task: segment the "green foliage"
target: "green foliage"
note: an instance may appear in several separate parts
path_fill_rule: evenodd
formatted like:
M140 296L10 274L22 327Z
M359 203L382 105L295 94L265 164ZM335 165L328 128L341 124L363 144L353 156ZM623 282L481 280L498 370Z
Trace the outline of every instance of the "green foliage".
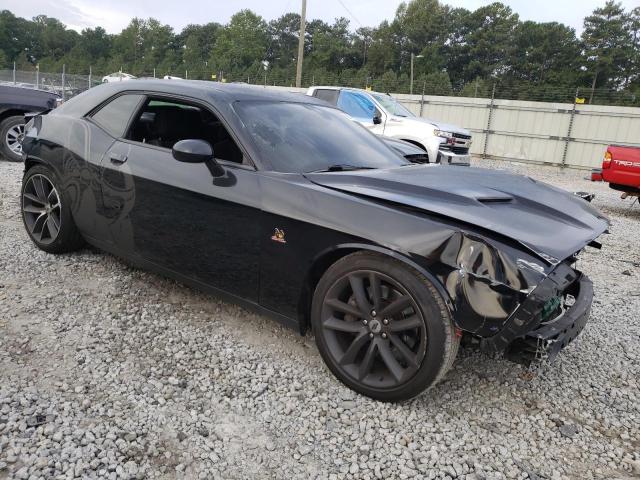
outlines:
M633 16L626 13L621 4L612 0L608 0L604 7L598 8L584 20L584 31L582 35L585 53L585 63L588 73L596 87L618 88L623 86L631 73L631 67L633 63L634 37L632 30L634 21ZM635 50L636 57L638 45L636 41ZM637 21L637 12L635 18Z
M445 96L453 94L453 88L449 76L447 72L436 72L434 73L420 75L414 83L414 87L413 91L417 94L422 92L423 88L426 95L443 95Z
M265 61L268 43L267 25L263 18L248 10L242 10L232 16L230 23L219 30L209 61L214 70L221 70L236 73L244 72L256 62Z
M479 97L486 98L491 96L491 87L488 81L479 77L478 77L472 81L465 84L461 90L460 95L467 97Z
M413 92L440 95L490 96L495 84L497 97L571 101L577 88L589 99L592 86L596 88L592 102L615 101L616 97L640 104L640 6L628 12L620 4L610 0L584 19L584 31L579 39L573 29L557 22L543 23L522 20L507 5L497 2L472 10L451 7L440 0L408 0L399 6L393 19L383 21L376 28L362 27L353 31L347 18L338 18L332 23L312 19L307 22L304 49L303 85L336 84L358 87L370 86L381 91L410 92L412 54L414 58ZM139 76L174 75L206 80L215 75L229 81L291 85L295 82L300 16L290 12L268 22L250 10L241 10L225 25L214 23L186 26L180 33L154 19L133 18L120 33L111 36L101 27L84 29L81 33L68 29L57 19L41 15L27 21L4 9L0 14L0 68L10 66L14 61L19 69L32 70L39 65L41 72L60 72L64 64L68 73L88 73L90 67L95 77L121 70Z

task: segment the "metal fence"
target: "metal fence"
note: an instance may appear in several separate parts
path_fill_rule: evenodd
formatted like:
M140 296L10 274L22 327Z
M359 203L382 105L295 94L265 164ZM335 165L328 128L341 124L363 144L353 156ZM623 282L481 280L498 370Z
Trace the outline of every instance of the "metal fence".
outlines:
M474 141L471 152L484 157L502 159L515 159L524 161L588 169L600 166L607 144L622 144L640 147L640 108L589 105L489 99L438 97L422 97L399 95L399 99L416 114L463 126L474 133Z
M0 70L0 83L25 87L30 88L37 88L54 92L60 95L65 99L70 98L96 85L101 83L101 78L96 78L91 75L86 75L68 74L62 70L60 73L45 73L38 70L28 71L9 69Z

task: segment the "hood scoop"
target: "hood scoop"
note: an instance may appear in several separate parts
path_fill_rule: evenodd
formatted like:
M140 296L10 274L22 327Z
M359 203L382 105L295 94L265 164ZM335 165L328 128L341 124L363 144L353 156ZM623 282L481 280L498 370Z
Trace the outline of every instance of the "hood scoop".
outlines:
M500 171L476 168L415 165L383 170L305 174L311 182L328 188L418 209L424 212L446 217L486 229L519 242L545 259L554 258L556 262L570 256L596 238L608 228L608 221L586 201L560 189L534 181L529 178Z

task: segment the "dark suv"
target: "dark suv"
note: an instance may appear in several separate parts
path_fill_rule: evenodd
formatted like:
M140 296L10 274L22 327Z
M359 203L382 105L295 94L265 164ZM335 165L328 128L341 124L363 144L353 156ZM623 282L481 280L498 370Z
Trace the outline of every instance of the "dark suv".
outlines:
M25 114L36 113L55 108L61 100L60 96L54 93L42 90L6 85L0 85L0 155L10 161L22 161L22 139L24 134Z

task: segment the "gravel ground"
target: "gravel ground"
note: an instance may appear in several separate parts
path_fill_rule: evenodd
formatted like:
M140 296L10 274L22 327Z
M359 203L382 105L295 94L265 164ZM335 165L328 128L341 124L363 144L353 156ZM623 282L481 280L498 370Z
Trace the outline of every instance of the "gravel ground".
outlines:
M160 277L131 268L112 256L87 249L72 255L52 256L35 249L24 232L17 205L22 165L0 162L0 479L81 478L367 479L443 478L483 479L640 478L640 211L604 185L584 181L585 172L487 162L490 166L511 169L568 189L598 192L594 203L613 219L612 235L603 236L604 250L584 252L580 267L594 279L596 294L592 317L581 337L563 352L554 364L533 374L519 366L464 348L444 381L429 392L406 404L382 404L357 395L336 381L322 363L311 337L304 338L272 321Z

